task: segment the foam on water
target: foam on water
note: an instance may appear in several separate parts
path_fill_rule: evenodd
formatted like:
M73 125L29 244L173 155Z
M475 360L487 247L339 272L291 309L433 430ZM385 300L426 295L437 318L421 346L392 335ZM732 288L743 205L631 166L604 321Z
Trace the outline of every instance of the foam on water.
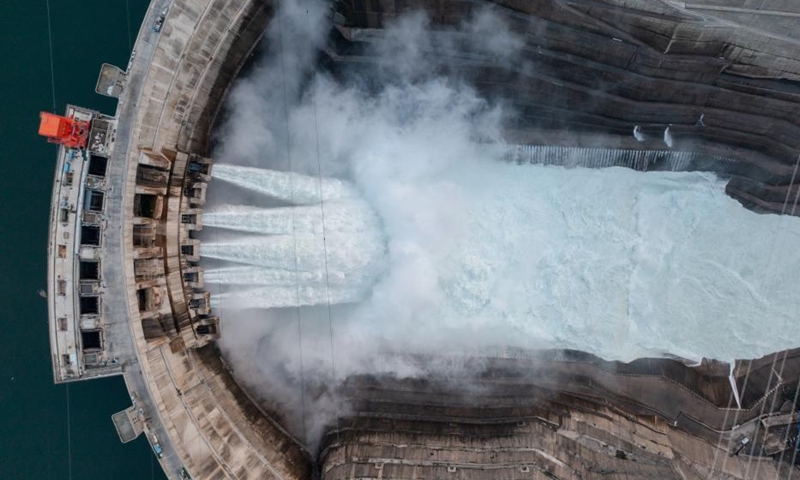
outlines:
M498 166L490 178L495 187L477 192L466 225L453 250L438 264L439 282L445 294L440 310L429 316L458 329L467 326L476 330L506 329L550 345L592 352L606 358L631 359L648 355L669 353L690 358L751 358L796 345L800 327L793 316L800 306L800 297L795 292L800 253L794 245L800 237L800 219L750 213L724 194L724 183L709 175L690 173L673 174L659 173L643 174L620 168L600 170ZM513 342L526 347L526 340Z
M296 207L297 237L288 232L290 208L270 213L247 207L227 207L224 213L212 214L209 224L275 235L202 245L203 255L254 266L231 273L252 280L252 285L273 285L226 296L225 301L265 307L361 301L348 323L351 331L390 339L412 336L410 349L438 348L444 339L465 346L509 345L530 348L571 348L594 353L604 358L625 360L668 353L690 358L752 358L796 345L800 330L793 314L800 309L800 295L795 294L800 255L800 218L753 214L724 194L724 182L706 173L641 173L622 168L588 169L486 162L448 175L446 183L433 185L357 184L365 200L341 202L331 207L331 231L327 228L327 260L314 218L305 207ZM335 283L327 294L320 286L326 259ZM301 272L301 295L285 283L293 281L295 259ZM220 283L233 283L230 270L217 276ZM358 191L342 182L342 191ZM447 193L443 196L429 196L430 191Z

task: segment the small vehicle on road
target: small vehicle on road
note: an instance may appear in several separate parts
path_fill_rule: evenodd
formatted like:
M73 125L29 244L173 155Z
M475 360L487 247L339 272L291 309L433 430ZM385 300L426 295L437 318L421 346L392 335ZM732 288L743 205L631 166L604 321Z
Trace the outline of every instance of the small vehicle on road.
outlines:
M164 11L163 9L157 18L152 28L154 32L160 32L163 26L164 21L169 8L165 8Z

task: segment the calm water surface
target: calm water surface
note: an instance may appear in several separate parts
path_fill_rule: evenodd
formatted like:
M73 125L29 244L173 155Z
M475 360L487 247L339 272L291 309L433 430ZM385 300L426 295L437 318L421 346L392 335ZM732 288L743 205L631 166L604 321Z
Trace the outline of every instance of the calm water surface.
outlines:
M66 387L53 385L49 356L46 302L36 292L45 287L48 212L57 149L37 136L39 110L53 111L53 94L46 0L0 0L0 53L4 63L0 72L0 168L0 199L0 332L0 479L76 479L165 479L143 436L126 446L120 443L109 416L131 404L121 377L75 384L69 387L69 403ZM67 102L113 114L116 102L93 93L101 62L108 62L125 67L142 18L147 8L148 0L49 0L52 37L56 112L63 113Z

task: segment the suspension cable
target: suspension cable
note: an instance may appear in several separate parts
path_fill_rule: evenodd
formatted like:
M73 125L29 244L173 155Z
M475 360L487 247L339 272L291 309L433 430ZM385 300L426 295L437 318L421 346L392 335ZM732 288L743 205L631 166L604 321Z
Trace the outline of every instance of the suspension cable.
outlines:
M298 346L300 365L300 384L303 443L308 444L306 417L306 408L303 351L300 297L299 274L295 209L291 208L291 212L294 259L296 308L295 307L298 336ZM289 169L290 202L294 204L294 175L291 148L290 128L286 72L285 67L285 54L282 15L282 8L278 7L277 14L280 48L280 58L284 104L284 108L287 162Z
M333 389L336 384L336 374L334 341L334 332L333 328L329 278L329 272L328 255L325 222L325 209L324 205L325 201L323 193L322 184L321 166L319 140L317 108L316 99L316 92L312 91L311 96L314 118L315 140L317 167L318 184L320 203L321 223L323 239L323 248L325 279L326 306L329 328L329 335L331 366L331 384ZM339 402L337 398L336 402L336 427L337 443L341 444L340 437L340 424L339 420L340 408ZM308 9L306 9L306 17L309 27L311 27L311 22Z

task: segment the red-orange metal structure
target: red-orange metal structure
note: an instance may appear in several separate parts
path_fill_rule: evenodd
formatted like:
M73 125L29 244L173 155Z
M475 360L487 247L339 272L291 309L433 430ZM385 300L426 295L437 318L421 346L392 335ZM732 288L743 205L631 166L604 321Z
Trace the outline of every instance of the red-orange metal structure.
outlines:
M86 148L89 130L89 123L85 121L77 120L73 118L57 115L46 112L40 112L40 118L39 135L47 137L49 142L63 145L69 148Z

